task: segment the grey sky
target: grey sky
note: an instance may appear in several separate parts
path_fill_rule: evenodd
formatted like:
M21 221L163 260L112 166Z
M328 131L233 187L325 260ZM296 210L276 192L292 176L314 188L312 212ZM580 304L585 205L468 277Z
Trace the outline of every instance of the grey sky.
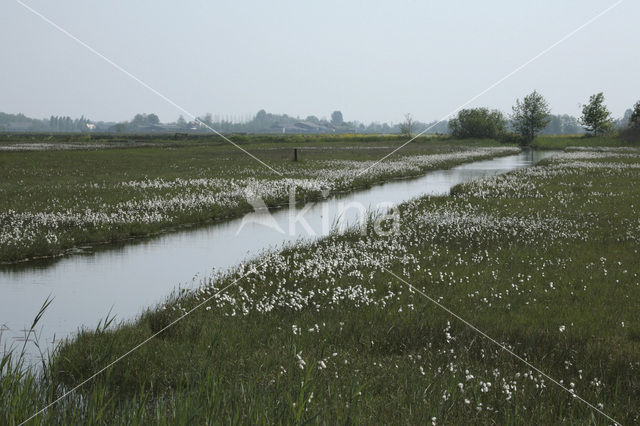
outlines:
M66 1L22 0L194 114L248 116L263 108L270 112L327 117L335 108L342 111L346 120L399 122L407 111L423 122L440 118L608 6L616 0L459 1L262 1L72 0ZM21 112L38 118L54 115L84 116L102 120L125 120L140 112L156 112L163 121L174 121L180 112L13 1L3 0L0 4L0 35L2 42L0 69L0 112ZM509 111L515 99L537 89L549 99L553 112L579 115L579 105L595 92L603 91L609 107L617 117L640 98L640 62L638 58L640 1L628 0L472 104Z

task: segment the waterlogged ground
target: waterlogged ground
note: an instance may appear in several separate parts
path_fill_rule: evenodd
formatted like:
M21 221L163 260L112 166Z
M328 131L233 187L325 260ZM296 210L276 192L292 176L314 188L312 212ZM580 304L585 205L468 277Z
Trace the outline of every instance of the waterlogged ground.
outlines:
M61 254L67 249L88 243L112 241L149 234L177 226L237 216L252 209L249 200L260 198L268 207L287 203L293 189L298 201L320 198L334 192L347 191L396 177L419 175L436 168L443 168L464 162L517 152L517 148L464 146L454 141L417 141L415 148L371 168L376 161L396 146L387 142L346 145L337 140L327 144L306 144L300 150L300 162L291 162L294 141L245 147L269 164L272 170L233 147L214 145L151 147L132 149L97 149L95 144L86 146L92 148L70 150L5 152L0 154L0 195L3 200L0 210L0 261L13 261L42 256Z
M456 187L451 197L423 198L403 204L397 218L391 218L381 227L370 223L368 228L271 253L224 276L209 277L197 292L179 294L130 325L84 333L57 353L39 381L23 383L7 375L1 400L4 408L13 403L13 418L24 418L68 387L76 384L154 333L160 334L102 375L46 412L45 420L53 422L205 423L209 422L322 423L341 422L447 424L479 423L588 424L632 424L640 421L640 265L637 258L640 241L640 154L638 150L569 151L534 167ZM477 332L481 330L530 363L526 364ZM472 329L435 302L477 327ZM195 308L192 313L166 330L172 321ZM21 397L8 400L12 387Z

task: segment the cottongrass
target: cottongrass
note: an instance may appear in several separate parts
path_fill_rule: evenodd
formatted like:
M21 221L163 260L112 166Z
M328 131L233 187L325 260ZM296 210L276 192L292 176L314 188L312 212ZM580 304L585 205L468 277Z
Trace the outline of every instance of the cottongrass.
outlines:
M200 421L211 413L231 417L229 407L240 407L239 419L253 419L247 412L260 412L264 421L326 420L434 423L598 423L606 420L573 397L578 394L626 424L639 421L635 381L639 367L634 334L625 334L638 327L633 316L638 285L637 246L614 239L628 231L620 229L621 218L637 225L637 192L625 195L626 209L615 209L622 217L608 217L607 205L615 201L601 187L617 192L611 181L624 188L627 175L638 178L633 169L614 176L592 168L563 182L572 187L576 182L591 181L590 190L602 195L570 193L551 175L537 170L535 179L518 171L510 175L534 184L542 195L557 192L567 205L537 198L511 197L497 191L478 200L474 183L458 189L452 197L426 197L400 205L401 234L377 235L369 225L365 234L353 229L312 243L298 242L279 251L268 250L255 260L202 280L202 286L176 295L158 309L143 315L138 322L111 333L82 335L61 353L59 372L73 383L102 366L101 342L120 342L119 354L132 346L131 336L136 342L202 302L206 304L164 336L159 336L116 368L105 381L126 402L137 396L137 389L151 383L159 397L145 402L148 421L172 411L167 401L189 401L201 409L192 411ZM385 271L391 270L494 337L498 342L557 379L568 392L450 317L412 289L402 285ZM216 384L205 371L222 371L224 387L209 389L192 399L174 383ZM246 277L224 293L217 291L240 276ZM265 405L251 405L266 392L270 398ZM206 404L217 395L223 395L226 403ZM130 407L117 402L117 414ZM541 167L560 168L554 160Z
M302 169L290 165L282 170L285 175L304 174L299 177L194 178L128 180L114 183L95 183L78 185L77 192L81 194L88 189L98 191L113 187L130 192L130 200L111 203L100 203L90 209L86 204L88 200L79 195L74 207L57 207L60 203L54 198L48 200L48 209L41 211L17 211L9 209L0 212L0 256L26 252L35 247L46 253L53 252L64 246L71 246L84 241L75 241L85 233L108 235L113 229L138 228L146 226L171 226L193 217L192 221L232 212L245 211L249 208L248 201L259 198L269 205L285 204L293 190L299 198L320 198L333 191L342 191L350 189L358 182L369 182L404 174L414 174L441 165L518 152L513 148L478 148L458 152L429 155L410 156L377 164L371 161L317 161ZM241 170L237 170L232 176L247 175Z

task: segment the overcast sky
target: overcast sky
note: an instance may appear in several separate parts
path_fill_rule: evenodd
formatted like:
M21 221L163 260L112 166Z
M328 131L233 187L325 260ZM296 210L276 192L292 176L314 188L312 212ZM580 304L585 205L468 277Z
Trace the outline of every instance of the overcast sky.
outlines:
M342 110L345 120L400 122L405 112L422 121L439 119L612 4L616 0L458 1L348 1L262 1L72 0L57 2L46 0L23 1L190 112L200 115L208 112L239 117L252 115L260 109L289 115L328 117L333 110ZM57 30L13 0L0 1L0 112L22 113L39 118L55 115L85 116L95 120L125 120L140 112L156 112L162 121L175 121L180 111ZM590 94L603 91L610 110L619 117L640 98L640 1L628 0L471 104L509 111L515 100L537 88L549 101L553 112L579 115L579 104L587 101Z

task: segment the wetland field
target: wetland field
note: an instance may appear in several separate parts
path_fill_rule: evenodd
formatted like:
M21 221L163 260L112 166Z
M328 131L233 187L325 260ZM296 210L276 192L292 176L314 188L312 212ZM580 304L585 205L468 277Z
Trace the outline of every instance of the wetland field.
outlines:
M410 198L382 219L372 214L364 225L318 238L266 249L261 254L226 271L197 277L197 285L176 292L124 322L107 317L98 327L86 328L57 346L38 365L28 365L18 345L0 359L0 424L111 424L317 423L438 424L633 424L640 419L640 150L603 138L538 138L538 146L560 150L532 166L459 184L446 195ZM519 152L520 148L486 140L460 142L444 138L420 138L377 166L374 162L405 141L394 137L246 139L240 145L269 165L276 173L232 147L206 140L126 142L69 140L65 149L42 148L43 141L2 142L0 193L0 258L3 262L62 255L76 246L143 237L160 232L236 217L251 210L248 196L258 196L270 207L287 203L292 186L299 204L339 192L359 190L381 182ZM299 161L293 162L293 148L298 148ZM38 321L47 322L47 309Z
M301 137L280 138L248 136L240 137L237 144L260 160L263 164L228 143L212 137L195 136L188 140L174 141L153 137L133 136L129 139L95 139L90 141L77 137L66 142L34 136L12 137L0 142L0 263L64 254L66 250L82 245L109 242L144 236L177 227L237 217L251 210L248 198L260 197L268 208L285 204L293 187L299 201L318 199L324 194L349 191L387 180L424 174L426 171L499 155L513 154L517 149L486 140L461 142L435 138L423 138L402 149L401 153L373 167L377 160L401 145L405 140L397 136ZM293 161L295 148L299 151L299 161Z

